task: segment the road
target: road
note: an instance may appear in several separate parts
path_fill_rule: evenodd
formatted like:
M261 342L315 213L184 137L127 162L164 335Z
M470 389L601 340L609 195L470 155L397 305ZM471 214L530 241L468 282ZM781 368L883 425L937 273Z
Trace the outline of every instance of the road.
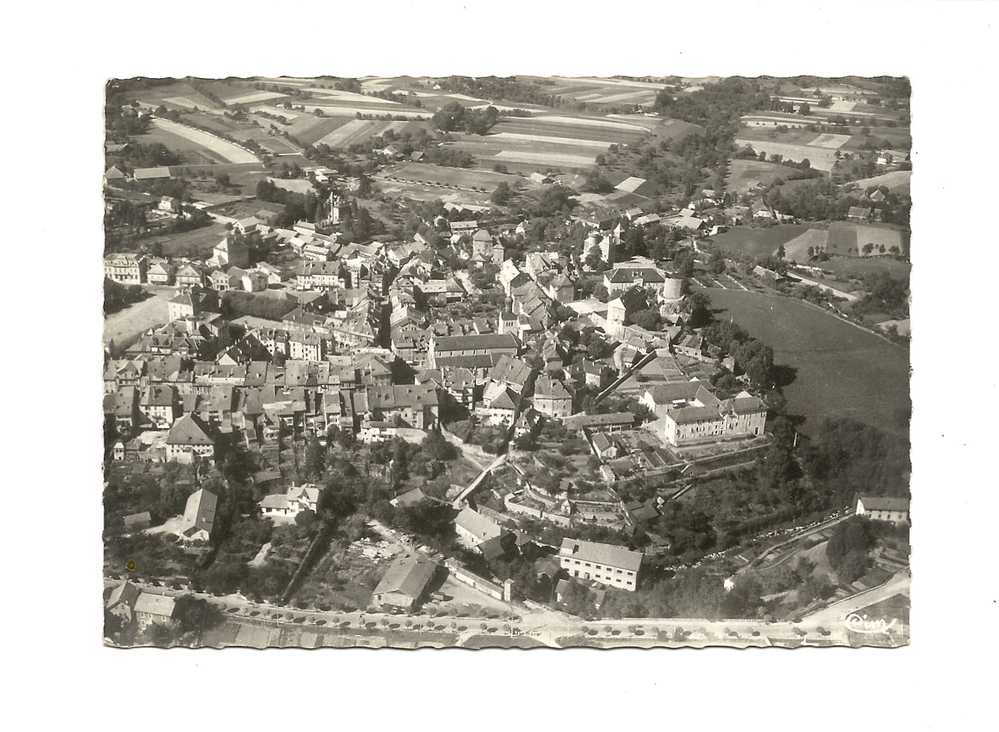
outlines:
M847 617L869 606L890 598L899 593L908 594L911 578L908 572L899 572L884 584L859 593L836 602L823 609L805 617L803 623L833 626L845 623Z
M794 644L850 645L851 639L844 618L851 612L891 596L909 587L907 575L855 598L848 599L804 619L801 623L781 622L770 623L755 619L706 620L702 618L638 618L606 619L588 622L554 609L512 606L516 615L504 617L474 617L450 615L404 614L302 610L253 602L239 595L217 596L134 583L146 591L173 596L189 594L218 606L232 622L264 623L290 629L316 632L319 619L324 629L339 628L341 633L350 635L350 630L388 628L392 623L401 629L423 629L457 633L459 646L473 636L514 637L523 636L555 648L562 647L565 638L586 639L588 643L610 645L723 645L740 647ZM105 580L106 587L116 586L117 580ZM683 634L684 640L670 640Z

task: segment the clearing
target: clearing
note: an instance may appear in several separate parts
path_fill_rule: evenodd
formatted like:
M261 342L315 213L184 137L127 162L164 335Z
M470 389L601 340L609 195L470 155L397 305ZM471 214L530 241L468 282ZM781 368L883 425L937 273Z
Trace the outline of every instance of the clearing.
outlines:
M143 288L152 293L152 296L131 305L105 318L103 332L104 344L113 339L116 348L126 348L142 333L150 328L166 323L168 319L168 309L167 302L176 294L171 288Z

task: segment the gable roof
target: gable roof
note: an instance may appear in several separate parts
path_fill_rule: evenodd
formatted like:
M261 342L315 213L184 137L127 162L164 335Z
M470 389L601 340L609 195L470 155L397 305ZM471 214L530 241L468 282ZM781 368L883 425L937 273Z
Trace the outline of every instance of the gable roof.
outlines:
M424 556L415 553L405 555L393 561L376 587L373 594L398 593L411 597L415 600L421 596L435 574L437 567L436 563Z
M208 427L196 416L188 414L175 421L172 425L167 436L167 444L191 446L200 446L213 445L214 441L208 432Z
M643 556L641 552L633 551L621 546L568 538L564 538L559 551L560 556L586 561L637 572L640 566Z

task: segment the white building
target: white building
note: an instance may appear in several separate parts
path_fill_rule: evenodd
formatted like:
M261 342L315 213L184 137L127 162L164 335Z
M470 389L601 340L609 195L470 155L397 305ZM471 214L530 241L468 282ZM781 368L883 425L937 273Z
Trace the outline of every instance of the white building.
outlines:
M474 549L483 542L500 536L503 531L499 523L467 506L461 510L455 519L455 529L459 542L470 549Z
M562 542L559 553L561 567L572 577L595 582L626 591L635 591L639 571L643 556L642 552L632 551L622 546L565 538Z
M285 494L274 494L265 496L258 504L260 506L262 515L266 517L282 517L293 518L303 511L309 510L317 514L322 487L315 484L304 484L300 486L290 486Z
M909 519L909 500L904 498L869 496L858 496L855 514L859 516L864 516L872 520L889 522L895 524L906 523Z

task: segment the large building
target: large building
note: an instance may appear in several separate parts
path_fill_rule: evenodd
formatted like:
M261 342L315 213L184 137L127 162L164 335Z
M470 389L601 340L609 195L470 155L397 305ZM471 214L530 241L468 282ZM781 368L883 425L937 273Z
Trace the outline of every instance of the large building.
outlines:
M136 285L144 283L146 278L147 261L145 256L131 253L113 253L106 256L104 260L104 269L105 277L120 284Z
M888 522L895 524L907 523L909 519L909 500L904 498L873 496L858 496L855 515L864 516L872 520Z
M519 343L513 335L507 334L483 334L479 335L432 336L428 348L428 363L431 368L437 368L437 359L444 357L501 354L516 355L519 349Z
M762 400L744 391L729 399L719 400L703 382L695 381L659 385L645 391L640 400L647 407L659 418L663 437L670 445L677 447L704 442L759 436L764 433L767 408Z
M622 546L565 538L562 542L559 553L560 566L572 577L600 583L611 587L628 591L636 591L638 575L643 556L641 552L629 550Z

